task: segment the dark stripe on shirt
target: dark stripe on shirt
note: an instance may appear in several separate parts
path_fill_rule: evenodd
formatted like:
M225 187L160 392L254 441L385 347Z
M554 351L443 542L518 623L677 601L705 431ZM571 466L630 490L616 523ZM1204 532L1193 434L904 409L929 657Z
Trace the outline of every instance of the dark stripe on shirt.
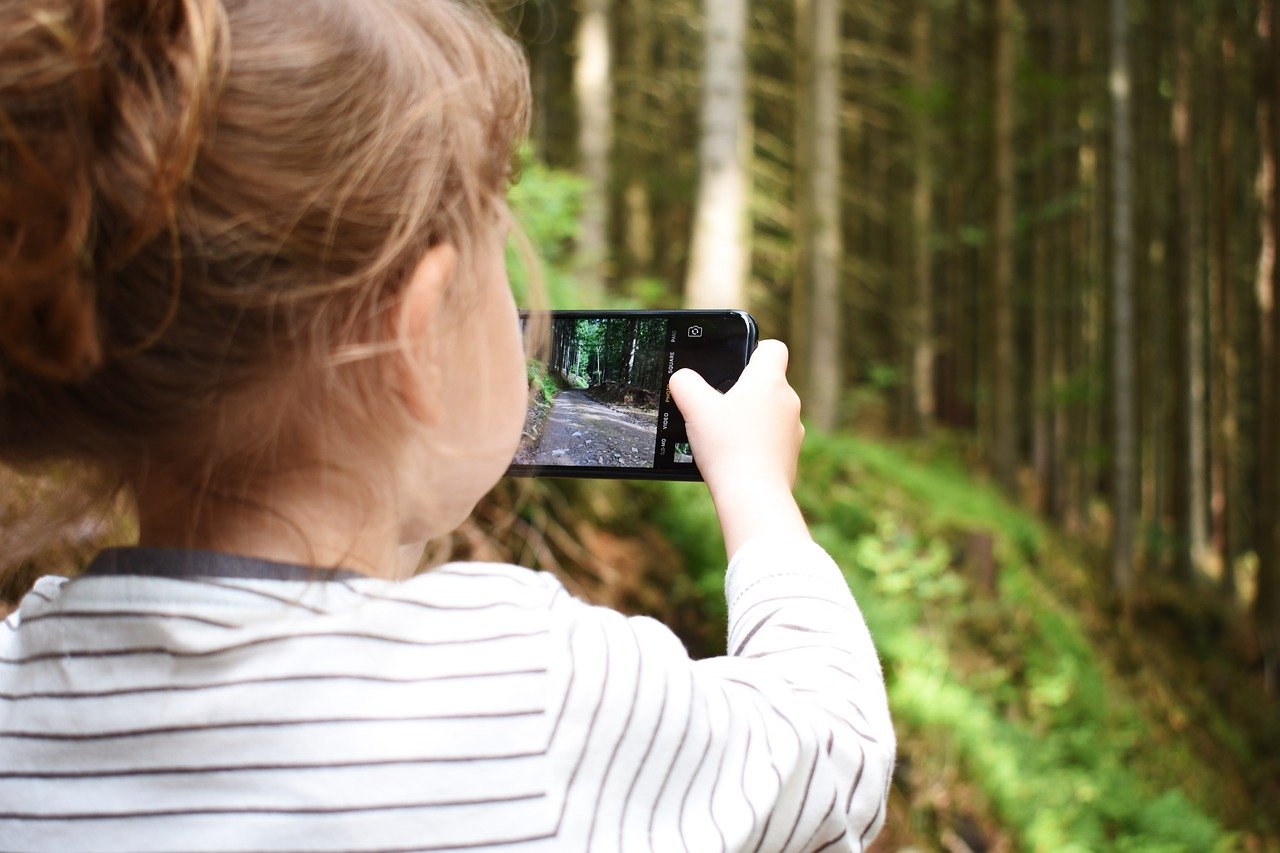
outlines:
M136 777L174 775L228 774L248 772L279 772L341 770L380 767L444 764L461 764L543 757L545 750L487 755L444 756L308 763L135 767L108 770L0 772L0 779L25 779L62 780Z
M800 850L811 850L814 839L834 813L838 802L838 792L833 791L831 801L827 810L815 826L814 829L801 847Z
M283 720L238 721L187 726L171 726L89 733L79 732L60 732L0 731L0 738L29 740L79 741L121 739L157 735L180 734L221 730L341 724L374 724L482 719L499 719L535 716L545 713L543 709L525 709L516 711L463 714L442 714L393 717L343 717Z
M802 821L807 806L820 756L820 751L815 748L813 758L806 782L803 795L800 801L800 808L796 815L792 827L780 849L785 850L790 844Z
M510 639L526 639L549 634L549 628L530 632L516 632L476 638L436 640L415 640L356 632L308 632L266 637L202 651L182 651L158 646L100 650L86 649L41 653L22 658L0 658L0 664L23 665L51 660L96 659L151 655L162 655L184 659L212 657L270 644L295 640L332 639L354 639L420 648L470 645Z
M662 691L657 718L650 737L643 754L635 769L630 785L625 796L619 824L618 850L623 848L623 831L625 826L627 813L640 777L650 758L664 719L669 687L669 678L662 677Z
M590 742L608 690L609 666L609 649L608 636L602 623L599 627L604 640L602 646L604 653L604 671L601 678L600 691L592 717L582 742L582 749L566 784L561 811L556 823L556 834L558 835L565 812L573 797L573 786L585 758L586 753L590 747Z
M690 698L685 721L681 728L682 733L655 799L653 808L650 809L650 821L647 829L650 847L654 849L653 830L658 811L657 807L661 803L662 797L671 778L687 740L693 717L693 708L695 689L695 681L692 669L689 670L690 690L689 694Z
M677 825L680 831L682 843L688 852L689 848L683 832L684 817L686 806L698 776L703 768L713 740L713 728L710 717L709 704L705 691L701 693L703 700L703 710L707 723L707 731L706 740L698 761L682 796L677 821Z
M733 657L741 654L743 650L749 642L755 635L766 623L780 612L782 608L780 607L775 609L760 619L750 630L747 634L732 652Z
M501 797L447 801L384 804L361 806L268 807L218 807L121 812L92 812L49 814L0 812L0 820L45 821L51 822L101 820L131 820L148 818L183 817L206 815L319 815L411 810L433 808L501 804L528 801L545 797L545 791Z
M544 675L548 670L544 667L494 672L442 674L415 678L398 678L358 674L312 674L266 677L187 685L154 685L89 692L56 692L0 693L0 699L8 701L98 699L145 694L194 692L246 686L267 686L279 684L307 682L342 681L388 685L410 685L446 681L475 680L489 678L529 675Z
M628 705L628 713L621 730L614 740L613 747L603 775L598 786L602 796L598 798L593 813L587 836L588 844L593 837L604 793L622 743L629 731L632 723L639 694L643 667L643 654L637 639L633 633L630 635L636 651L637 658L633 692ZM621 836L622 830L620 824L619 835Z
M863 830L860 836L860 844L865 846L868 834L871 832L877 821L880 817L887 801L887 790L886 796L879 799L876 810L871 819Z
M220 628L230 629L241 628L241 624L225 622L186 613L153 611L67 611L54 610L24 618L23 624L27 625L44 621L53 621L85 619L162 619L168 621L183 621L200 623Z

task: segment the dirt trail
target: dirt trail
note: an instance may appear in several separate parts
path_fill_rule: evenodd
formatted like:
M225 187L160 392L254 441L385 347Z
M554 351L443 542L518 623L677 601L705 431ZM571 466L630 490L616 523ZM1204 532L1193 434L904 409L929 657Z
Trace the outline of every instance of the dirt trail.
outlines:
M522 448L514 460L518 464L547 465L618 465L652 467L657 421L656 412L650 417L613 408L593 400L583 390L566 390L556 395L539 443L531 448Z

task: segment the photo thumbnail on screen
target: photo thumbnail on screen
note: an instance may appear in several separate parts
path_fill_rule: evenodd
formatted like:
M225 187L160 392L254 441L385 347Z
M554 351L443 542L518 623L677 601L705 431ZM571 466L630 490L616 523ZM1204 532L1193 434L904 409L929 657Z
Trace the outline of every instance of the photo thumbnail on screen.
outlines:
M528 367L534 390L515 464L541 466L587 466L607 468L653 468L664 393L668 374L667 345L668 320L662 317L558 317L553 318L546 361L533 360Z

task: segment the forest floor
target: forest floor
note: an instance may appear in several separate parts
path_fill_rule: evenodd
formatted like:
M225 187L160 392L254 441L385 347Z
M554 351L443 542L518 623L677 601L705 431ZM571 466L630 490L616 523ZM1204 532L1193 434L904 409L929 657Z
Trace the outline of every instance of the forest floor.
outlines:
M815 533L845 571L881 653L900 749L888 823L874 850L1280 850L1280 700L1262 690L1259 661L1245 616L1206 587L1173 590L1165 578L1149 572L1127 623L1109 599L1105 551L1057 531L1011 501L946 447L887 444L855 436L809 436L796 492ZM621 540L588 535L586 546L616 564L602 573L629 590L620 605L651 613L678 627L722 618L723 547L706 491L678 483L633 487ZM684 638L699 653L724 653L706 645L717 633L699 628ZM655 554L651 566L641 554L627 556L626 540ZM655 608L648 585L671 591ZM673 546L684 565L667 569ZM700 617L675 611L701 608ZM590 496L571 494L574 506Z
M543 465L592 465L652 467L658 414L634 408L615 407L593 400L585 390L566 389L555 396L538 440L532 447L522 447L515 460L516 464Z
M874 851L1280 851L1280 699L1262 690L1258 651L1243 613L1206 587L1182 588L1148 571L1130 621L1122 620L1107 595L1106 552L1054 529L1007 499L952 448L810 433L801 462L796 494L817 538L841 565L871 629L884 669L899 747L887 824ZM576 594L626 611L654 615L673 627L696 656L724 654L724 549L712 502L702 484L526 479L504 481L456 538L454 556L515 562L557 571ZM6 553L18 570L0 574L0 614L43 572L72 573L97 546L129 540L127 523L36 554ZM23 506L48 497L0 480L0 498L22 498L0 514L22 516ZM616 423L633 419L608 409L601 417Z

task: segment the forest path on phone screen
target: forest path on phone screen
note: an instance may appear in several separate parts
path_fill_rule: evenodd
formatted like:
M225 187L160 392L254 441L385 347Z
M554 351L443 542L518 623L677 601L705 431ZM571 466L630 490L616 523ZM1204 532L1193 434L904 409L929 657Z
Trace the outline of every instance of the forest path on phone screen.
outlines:
M638 410L624 410L606 405L590 398L584 390L563 390L556 396L540 439L531 446L521 445L514 460L516 464L543 465L583 465L653 467L654 445L657 429L657 413L650 415Z

